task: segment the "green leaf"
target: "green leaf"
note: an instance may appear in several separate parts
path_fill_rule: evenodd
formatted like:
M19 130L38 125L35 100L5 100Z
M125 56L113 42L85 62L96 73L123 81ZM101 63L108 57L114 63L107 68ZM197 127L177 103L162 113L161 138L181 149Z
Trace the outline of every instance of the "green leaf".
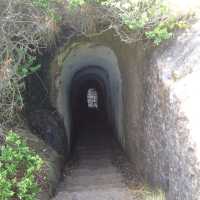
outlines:
M30 71L33 73L35 73L37 71L41 68L41 65L40 64L30 67Z

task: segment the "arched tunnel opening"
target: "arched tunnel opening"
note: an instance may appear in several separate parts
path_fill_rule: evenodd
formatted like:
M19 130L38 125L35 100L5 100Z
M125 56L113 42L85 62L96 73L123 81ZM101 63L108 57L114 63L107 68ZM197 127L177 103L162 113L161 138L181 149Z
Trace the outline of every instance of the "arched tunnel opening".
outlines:
M77 129L82 130L81 124L91 126L97 123L96 126L100 129L104 127L112 131L109 131L119 142L123 146L124 139L122 121L122 91L121 74L120 72L117 58L114 52L109 47L99 46L92 48L88 47L80 48L70 53L65 60L61 71L61 75L58 81L61 83L58 90L55 94L56 99L55 99L57 110L63 117L68 143L68 152L69 154L77 134L76 135ZM95 91L98 97L98 108L89 108L87 100L93 101L92 98L87 99L87 95L89 91ZM56 76L53 83L56 83ZM52 66L53 71L54 66ZM81 123L77 123L81 121Z

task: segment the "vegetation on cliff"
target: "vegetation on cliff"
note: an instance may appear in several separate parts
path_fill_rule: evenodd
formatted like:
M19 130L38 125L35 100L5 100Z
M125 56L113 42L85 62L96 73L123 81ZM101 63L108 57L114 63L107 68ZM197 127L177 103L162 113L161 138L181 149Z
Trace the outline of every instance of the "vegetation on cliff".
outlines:
M30 149L24 140L14 132L9 132L4 139L3 144L0 148L0 200L34 200L45 184L46 178L42 170L44 163L42 159L34 152Z

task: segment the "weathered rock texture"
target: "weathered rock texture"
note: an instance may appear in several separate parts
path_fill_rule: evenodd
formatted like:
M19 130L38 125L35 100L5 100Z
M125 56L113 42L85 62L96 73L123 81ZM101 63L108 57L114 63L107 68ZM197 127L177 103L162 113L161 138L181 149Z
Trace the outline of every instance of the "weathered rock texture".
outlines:
M200 30L200 24L196 23L192 28L184 33L179 34L178 37L167 45L162 46L154 52L150 64L146 67L144 77L145 77L144 132L144 143L141 156L145 158L143 165L148 167L143 167L144 173L150 181L156 184L162 184L167 192L168 199L187 200L200 199L200 157L199 150L200 146L199 127L199 120L200 110L198 105L200 98L199 94L200 84Z
M66 109L65 101L60 101L63 89L65 86L62 72L67 72L64 68L69 55L73 55L74 59L79 59L79 49L84 47L92 52L97 52L98 47L109 49L109 52L117 58L116 67L120 72L120 86L122 93L118 93L118 97L122 99L121 105L117 103L120 112L114 114L121 116L117 122L117 127L121 127L120 131L117 135L119 140L130 158L144 178L153 185L162 187L166 192L168 200L198 200L200 195L200 174L199 170L200 148L200 137L198 131L198 119L200 115L200 109L198 105L200 98L198 95L200 87L200 79L198 78L200 74L200 27L198 22L189 30L181 33L172 41L156 49L150 48L144 48L145 45L141 42L130 44L125 44L111 31L104 32L103 34L89 38L81 38L77 39L58 52L56 57L50 65L49 81L52 105L56 108L64 119L66 119ZM70 129L67 125L67 134L70 134ZM103 68L110 68L105 64ZM70 114L67 118L70 123ZM76 66L67 65L72 68ZM111 73L110 78L112 79L113 74ZM87 61L83 60L83 65Z
M31 148L32 149L43 159L47 167L45 168L45 172L47 176L47 181L46 185L39 194L37 199L40 200L48 200L55 194L57 186L60 180L63 167L64 163L64 158L57 153L57 152L47 145L40 139L36 136L32 134L30 130L26 127L22 128L24 129L17 129L16 132L18 132L27 142Z
M43 109L41 110L36 110L30 113L29 113L28 117L29 125L33 132L41 138L49 145L60 154L65 155L67 144L67 138L65 132L64 125L59 118L59 117L55 111L51 111Z

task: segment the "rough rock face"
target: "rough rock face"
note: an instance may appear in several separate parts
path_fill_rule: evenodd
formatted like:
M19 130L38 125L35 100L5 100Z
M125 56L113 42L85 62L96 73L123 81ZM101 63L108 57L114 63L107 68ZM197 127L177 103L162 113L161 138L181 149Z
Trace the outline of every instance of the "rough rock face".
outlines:
M144 133L143 137L144 145L141 150L144 154L140 154L145 158L143 165L149 167L143 168L146 178L156 185L162 185L167 193L167 199L188 200L197 200L200 196L200 147L199 124L200 109L199 105L200 99L199 93L200 89L200 23L196 23L190 31L180 34L175 40L166 45L164 45L154 52L150 65L145 68L145 90Z
M37 110L29 114L28 118L30 126L34 132L59 153L61 154L65 154L66 153L67 143L67 139L65 133L64 127L60 120L58 116L55 112L53 112L46 110Z
M5 140L4 133L3 135L3 131L0 127L0 148L2 144L3 145Z
M63 168L64 162L64 157L59 154L52 148L48 145L45 144L40 138L33 134L30 131L26 126L21 129L14 130L12 130L16 132L26 140L30 148L36 152L43 160L46 164L45 172L47 176L47 184L45 188L42 188L42 190L38 195L37 200L49 200L55 194L57 186L61 177L61 173Z

